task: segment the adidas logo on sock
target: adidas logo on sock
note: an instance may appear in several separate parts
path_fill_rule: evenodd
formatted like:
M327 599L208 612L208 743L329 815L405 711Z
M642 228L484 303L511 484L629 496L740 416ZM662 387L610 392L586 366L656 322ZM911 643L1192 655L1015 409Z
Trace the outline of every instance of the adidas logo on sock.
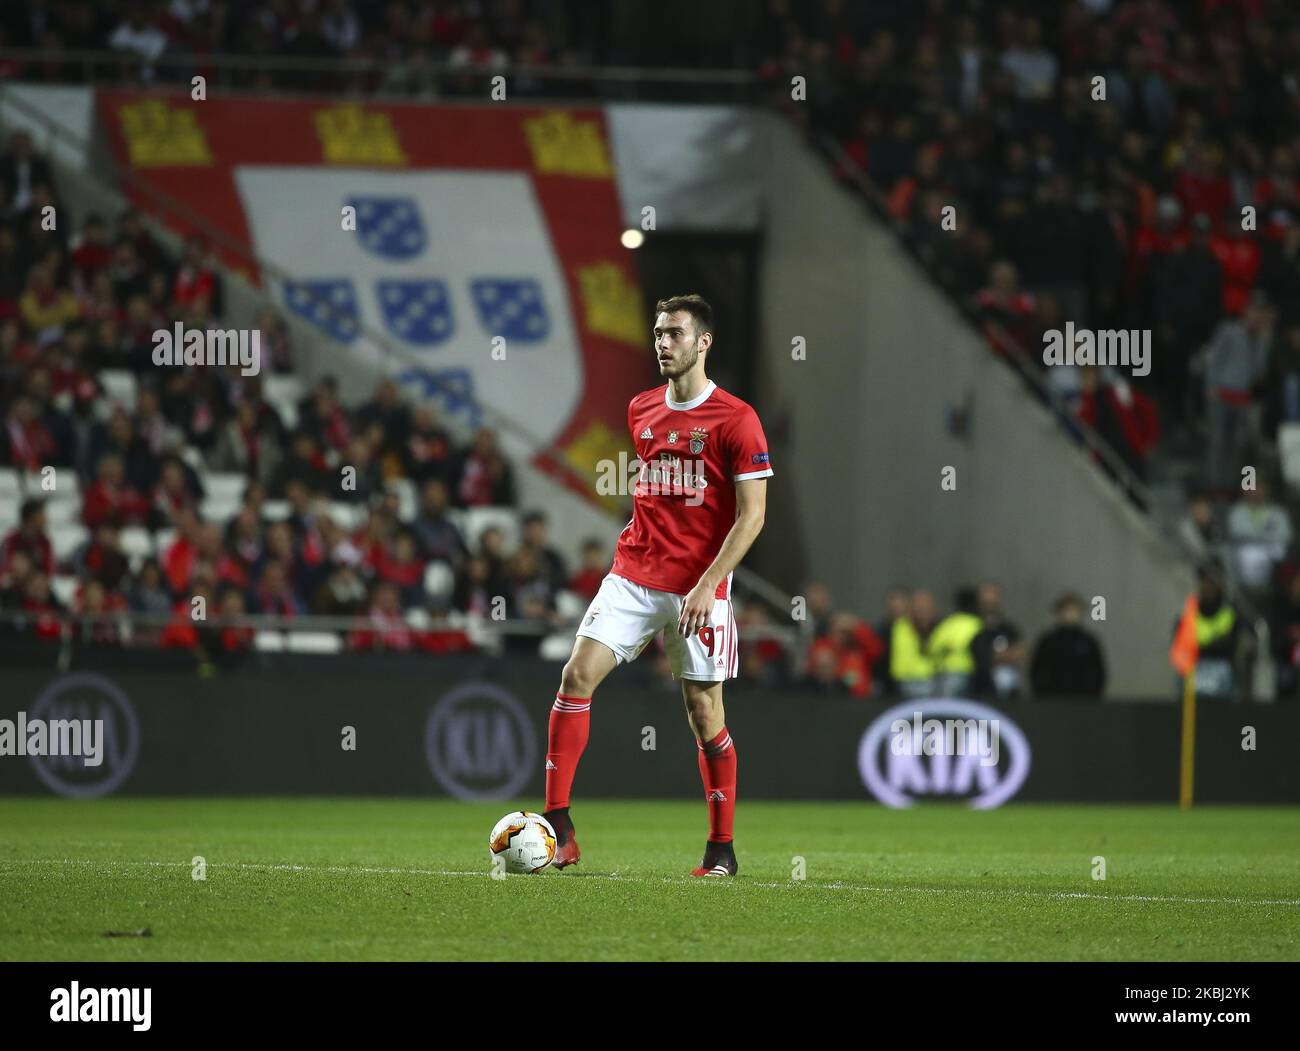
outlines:
M557 768L553 761L548 758L546 761L545 768L547 770L556 770Z
M709 793L708 801L715 801L724 802L728 799L721 790L714 790Z
M649 440L653 438L653 435L650 427L648 426L640 433L640 438L643 440Z

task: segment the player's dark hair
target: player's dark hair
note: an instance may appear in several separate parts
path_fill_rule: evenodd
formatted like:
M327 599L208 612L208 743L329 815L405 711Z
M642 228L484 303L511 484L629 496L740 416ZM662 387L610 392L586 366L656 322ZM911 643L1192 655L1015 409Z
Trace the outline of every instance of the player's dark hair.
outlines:
M713 312L711 307L699 294L690 294L670 297L658 301L655 308L656 315L663 312L672 313L680 311L688 312L693 318L696 335L713 332Z

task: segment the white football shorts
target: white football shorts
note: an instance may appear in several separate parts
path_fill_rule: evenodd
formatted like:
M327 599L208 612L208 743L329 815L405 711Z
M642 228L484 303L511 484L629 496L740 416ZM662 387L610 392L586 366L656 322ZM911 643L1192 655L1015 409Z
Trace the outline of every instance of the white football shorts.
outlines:
M738 664L738 641L733 610L729 599L715 599L711 622L689 639L681 638L676 629L685 596L650 588L609 572L585 613L576 634L601 642L612 650L620 663L632 662L662 629L672 674L675 678L705 681L720 681L736 676Z

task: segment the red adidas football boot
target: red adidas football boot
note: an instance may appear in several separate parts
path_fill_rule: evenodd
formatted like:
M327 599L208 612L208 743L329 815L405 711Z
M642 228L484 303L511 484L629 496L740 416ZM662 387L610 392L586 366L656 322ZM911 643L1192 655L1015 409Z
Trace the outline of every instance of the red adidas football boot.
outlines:
M739 868L732 842L720 843L706 840L706 851L700 864L689 875L696 877L718 877L735 876Z
M574 827L566 807L544 812L543 816L554 828L557 840L557 846L552 866L559 870L580 860L580 849L576 839Z

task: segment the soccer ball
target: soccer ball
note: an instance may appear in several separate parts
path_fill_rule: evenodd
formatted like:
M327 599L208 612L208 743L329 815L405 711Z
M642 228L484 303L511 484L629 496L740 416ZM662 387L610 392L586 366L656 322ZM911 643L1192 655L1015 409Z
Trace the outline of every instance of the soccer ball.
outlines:
M506 815L495 825L488 839L492 856L501 858L508 873L537 873L551 863L556 853L556 835L553 827L539 814L526 811L516 811Z

